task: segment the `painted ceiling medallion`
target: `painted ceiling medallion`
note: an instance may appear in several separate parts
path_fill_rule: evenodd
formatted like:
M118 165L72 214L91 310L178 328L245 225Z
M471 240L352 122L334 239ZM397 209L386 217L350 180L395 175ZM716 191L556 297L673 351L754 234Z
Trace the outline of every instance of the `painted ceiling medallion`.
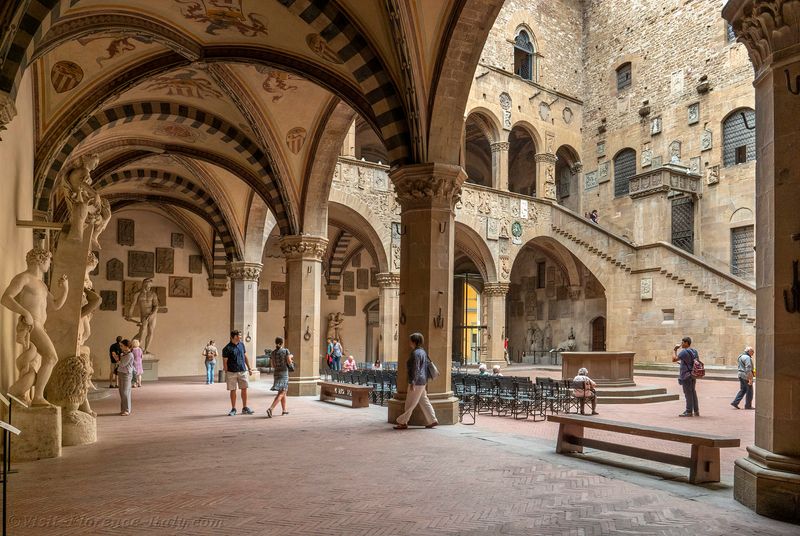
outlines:
M193 143L202 137L197 129L193 129L181 124L175 123L162 123L157 126L154 131L154 134L168 137L180 140L189 143Z
M200 77L197 72L191 69L185 69L176 73L159 76L151 78L148 84L142 87L143 89L156 91L167 90L166 95L203 99L207 97L221 98L223 96L222 92L215 88L213 84L210 80Z
M254 13L245 14L242 5L242 0L173 0L181 5L181 13L186 19L206 24L205 32L210 35L218 35L218 32L234 28L243 36L254 37L259 34L267 36L267 25Z
M306 40L307 44L311 50L313 52L321 58L332 63L340 64L343 63L334 50L329 46L327 42L320 34L313 33L306 36Z
M301 127L295 127L288 131L286 138L286 145L293 154L298 154L304 144L307 134L305 129Z
M54 89L57 93L63 93L75 88L83 79L84 73L80 66L75 63L68 61L59 61L52 66L51 73L51 82Z
M292 84L291 81L304 80L300 77L287 72L259 65L255 67L258 73L267 75L262 84L262 88L267 92L273 94L271 101L274 103L279 102L284 96L285 92L296 91L298 87Z

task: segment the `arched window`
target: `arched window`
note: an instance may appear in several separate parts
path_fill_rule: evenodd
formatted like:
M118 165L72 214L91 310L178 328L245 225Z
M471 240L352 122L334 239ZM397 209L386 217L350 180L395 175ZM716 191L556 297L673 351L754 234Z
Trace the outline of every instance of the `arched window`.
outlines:
M622 197L628 195L629 191L629 181L636 173L636 152L631 149L624 149L617 154L614 159L614 189L615 197Z
M723 165L727 167L752 161L756 159L755 140L755 112L751 109L741 109L730 114L723 122Z
M524 29L519 31L515 39L514 46L514 73L522 78L526 80L534 80L534 64L533 60L534 50L533 44L528 33Z
M617 74L617 90L620 91L625 89L631 86L632 82L632 70L631 63L627 62L618 67L616 72Z

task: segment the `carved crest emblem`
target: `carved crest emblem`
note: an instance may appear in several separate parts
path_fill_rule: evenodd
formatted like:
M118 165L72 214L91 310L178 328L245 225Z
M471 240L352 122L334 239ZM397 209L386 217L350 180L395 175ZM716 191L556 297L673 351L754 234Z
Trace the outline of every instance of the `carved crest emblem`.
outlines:
M339 64L343 63L342 61L336 53L328 44L326 40L319 34L315 33L311 33L306 36L306 42L311 51L321 58L329 62Z
M55 91L60 94L75 88L83 79L84 73L80 66L75 63L68 61L59 61L52 66L51 73L51 83Z
M295 127L288 131L286 138L286 145L293 154L298 154L304 144L307 134L305 129L301 127Z
M206 24L205 32L210 35L218 35L219 32L234 28L243 36L254 37L259 34L268 35L266 23L254 13L245 14L242 5L242 0L174 0L180 4L184 4L181 8L182 15L187 19Z

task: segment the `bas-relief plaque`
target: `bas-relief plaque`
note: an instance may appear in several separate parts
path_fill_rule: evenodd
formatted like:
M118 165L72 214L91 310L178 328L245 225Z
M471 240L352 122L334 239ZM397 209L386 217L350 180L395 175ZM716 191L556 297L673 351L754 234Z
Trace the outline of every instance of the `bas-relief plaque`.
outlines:
M596 149L597 157L599 158L605 156L606 152L606 146L605 141L602 141L597 143Z
M201 255L190 255L188 264L189 268L189 273L197 274L201 274L203 265L203 259Z
M360 252L353 255L351 263L353 268L361 268L361 254Z
M168 285L169 293L168 293L170 297L183 298L192 298L192 277L170 276Z
M352 295L344 295L344 316L356 316L356 296Z
M90 272L89 271L89 275L95 275L93 276L99 275L100 271L100 262L99 264L100 256L100 252L98 251L93 251L93 253L98 260L98 263L96 267Z
M520 201L520 218L524 220L528 219L529 217L529 208L528 201L524 199L523 199L521 200Z
M700 119L700 103L694 103L688 107L688 124L693 125L698 123Z
M641 300L653 300L653 293L652 278L643 278L640 282L640 296Z
M609 162L604 162L598 165L597 178L597 183L604 183L610 181L609 168Z
M106 267L106 279L110 281L124 281L124 267L123 262L115 258L112 258L107 262Z
M156 270L155 268L156 273L174 274L174 250L171 248L155 248Z
M663 161L662 156L658 155L660 156L653 156L652 161L652 166L653 168L657 168L661 166Z
M486 220L487 227L486 228L486 236L487 240L499 240L499 220L496 218L487 217Z
M357 288L361 290L365 290L369 289L369 285L370 277L369 269L365 268L359 268L356 273L357 273Z
M351 271L344 271L342 274L342 292L353 292L355 289L355 272Z
M669 146L670 162L674 164L680 163L681 159L681 151L682 145L680 141L676 140L671 142Z
M585 190L592 189L598 187L597 172L593 171L585 174L584 176L585 186Z
M642 168L651 166L653 157L653 153L651 148L647 147L642 150L641 155L641 166Z
M269 289L259 289L257 296L257 312L269 312Z
M134 220L120 218L117 221L117 242L119 245L132 246L134 245L135 231L135 224Z
M650 131L651 135L655 135L661 133L662 129L662 119L659 115L659 117L654 117L651 121L651 126Z
M139 280L124 280L123 283L123 294L122 298L123 308L123 314L129 308L132 302L133 297L141 288L142 282Z
M706 151L711 149L713 145L712 140L713 142L713 136L711 130L704 130L701 136L701 151Z
M154 268L155 256L153 252L148 252L129 250L128 253L128 277L141 277L145 278L154 276Z
M184 233L171 233L171 248L184 248Z
M100 293L101 301L100 310L109 311L117 311L117 291L109 290L101 290Z
M689 168L690 173L697 175L700 175L700 168L701 158L699 157L694 157L690 159L690 163Z
M286 290L286 283L278 281L272 281L270 289L273 300L285 300Z

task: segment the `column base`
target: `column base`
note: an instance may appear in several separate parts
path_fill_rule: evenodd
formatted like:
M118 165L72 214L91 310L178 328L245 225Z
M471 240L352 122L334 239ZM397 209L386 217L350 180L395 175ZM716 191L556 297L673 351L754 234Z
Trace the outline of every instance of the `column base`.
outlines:
M316 383L321 379L318 377L307 377L305 378L297 378L299 379L290 378L287 392L287 396L319 396L319 388Z
M457 424L459 421L458 399L451 396L445 398L435 399L429 396L439 425L448 425ZM396 418L404 412L405 400L405 393L397 393L396 398L392 398L388 403L388 422L393 424L396 423ZM414 426L423 426L427 424L418 405L414 410L408 424Z
M749 457L736 459L734 478L734 499L761 515L780 520L800 524L800 459L776 454L755 446L751 446L747 448Z

